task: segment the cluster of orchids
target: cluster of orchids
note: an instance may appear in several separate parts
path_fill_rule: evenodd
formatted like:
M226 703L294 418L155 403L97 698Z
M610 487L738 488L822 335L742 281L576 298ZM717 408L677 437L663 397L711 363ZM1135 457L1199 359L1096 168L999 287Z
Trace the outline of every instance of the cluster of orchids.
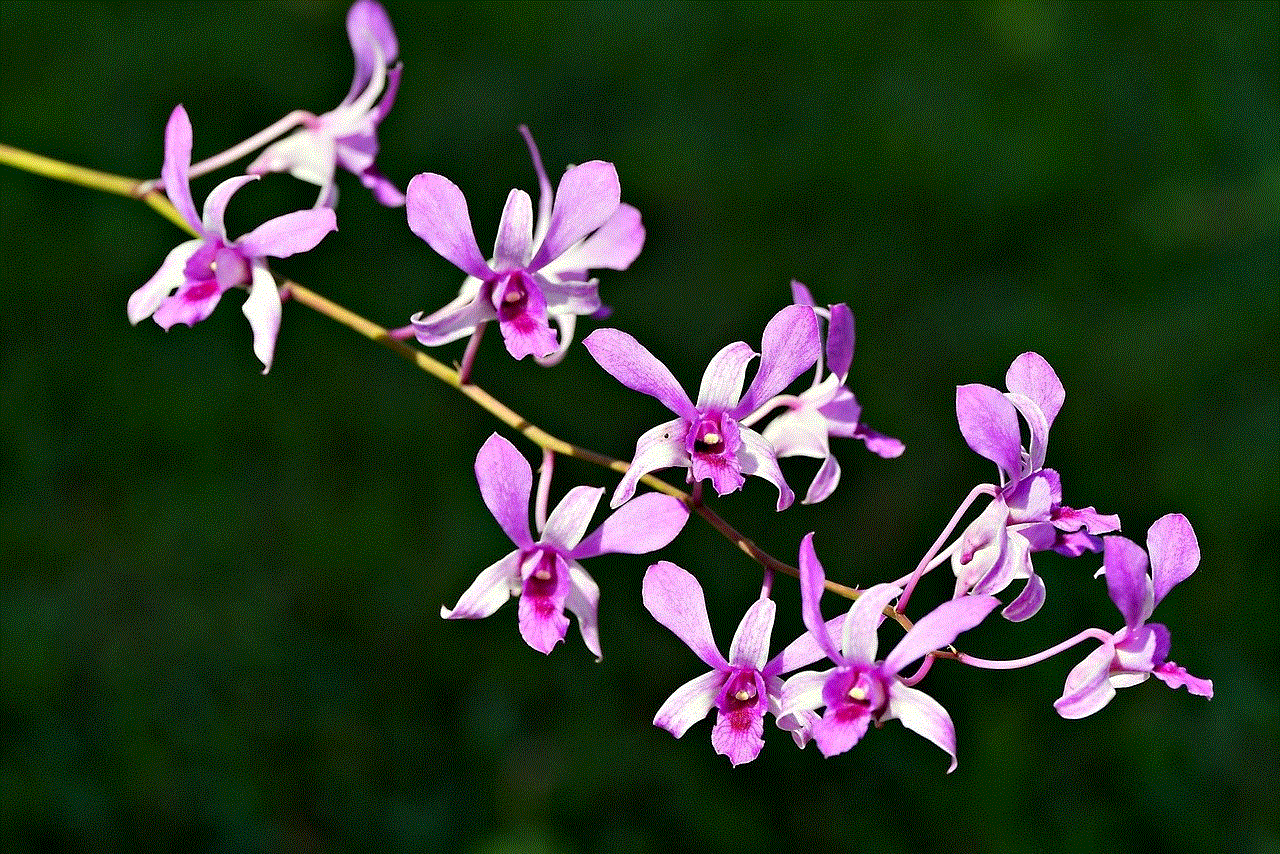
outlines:
M610 553L649 554L672 543L693 513L709 521L763 566L763 582L724 655L714 641L701 585L692 573L664 559L651 564L642 582L643 603L656 620L676 635L711 670L680 685L656 711L654 723L678 738L716 709L711 745L735 765L757 758L767 715L802 748L811 740L825 757L848 751L874 725L895 719L944 750L956 768L956 733L946 709L918 686L938 659L990 670L1026 667L1088 641L1098 645L1071 671L1055 708L1066 719L1095 714L1118 689L1155 678L1210 698L1213 683L1190 675L1169 659L1170 631L1149 619L1162 598L1196 569L1200 556L1194 530L1183 515L1168 514L1149 527L1145 549L1121 535L1118 516L1066 506L1059 472L1045 467L1050 429L1064 402L1064 388L1047 360L1030 351L1012 360L1003 390L976 383L957 388L958 431L971 449L997 467L994 482L973 488L919 564L892 581L857 590L827 581L812 532L799 543L796 568L765 554L725 523L703 498L704 481L720 496L743 489L750 475L771 483L779 512L796 499L779 465L779 457L811 457L820 465L801 502L820 503L838 488L841 474L832 439L856 439L881 458L900 456L904 444L867 426L849 380L855 338L853 316L847 304L818 305L806 285L791 283L791 301L767 322L758 347L733 341L710 358L694 400L662 361L629 333L598 327L581 342L596 363L622 385L660 401L674 416L641 433L608 503L612 513L587 534L605 489L576 485L548 512L555 455L576 452L520 429L544 449L536 491L530 461L509 441L495 432L480 447L474 465L480 496L515 548L485 568L442 616L449 619L485 619L516 596L519 632L529 647L548 655L566 636L571 612L587 649L598 659L603 655L597 615L602 592L582 562ZM521 126L538 185L537 204L520 188L508 194L490 256L479 249L463 192L446 177L428 171L411 178L404 193L375 169L378 126L391 108L401 77L396 37L384 9L373 0L357 0L346 20L356 67L350 92L334 110L320 115L295 112L230 151L193 165L191 122L180 105L167 123L161 178L138 186L139 195L162 191L195 237L179 245L127 303L131 322L150 317L164 329L205 319L229 290L243 289L255 356L270 369L284 301L297 286L276 277L266 261L309 250L336 228L337 167L352 173L387 207L406 207L408 228L465 275L456 297L432 313L419 312L384 336L405 349L412 338L428 349L467 340L453 384L469 387L481 333L495 321L509 356L553 367L573 344L578 317L608 318L593 270L626 270L642 250L646 234L639 211L621 201L619 174L612 163L596 159L565 169L554 189L530 132ZM999 610L1006 621L1027 621L1045 604L1046 589L1031 556L1049 550L1071 557L1099 554L1107 592L1124 620L1120 630L1089 628L1042 652L1016 659L990 661L957 650L955 640ZM223 227L223 213L235 191L265 172L286 172L320 187L315 207L275 218L232 241ZM805 632L770 658L776 607L771 595L775 572L798 575ZM952 598L909 618L910 599L923 576L946 565L955 576ZM244 173L216 185L197 214L189 180L260 151ZM824 590L853 601L847 612L828 618L820 607ZM887 655L878 654L880 630L888 622L899 638ZM683 469L686 491L652 475L664 469ZM809 372L808 388L788 390Z

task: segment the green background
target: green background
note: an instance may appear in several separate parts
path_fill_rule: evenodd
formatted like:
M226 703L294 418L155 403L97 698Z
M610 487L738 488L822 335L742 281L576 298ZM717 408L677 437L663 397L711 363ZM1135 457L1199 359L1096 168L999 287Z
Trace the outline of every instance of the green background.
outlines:
M893 722L838 759L798 749L770 723L761 758L736 770L710 749L706 722L678 742L649 723L664 697L703 666L639 604L645 556L596 559L605 660L595 665L575 632L546 659L521 643L510 604L485 622L442 622L437 611L510 547L476 493L471 462L496 421L407 364L299 305L287 305L273 372L261 377L235 294L196 330L128 326L124 303L183 235L144 206L0 167L0 851L609 851L1277 851L1277 653L1277 300L1280 193L1276 4L424 4L388 2L405 66L401 96L382 128L382 170L403 186L416 172L440 171L465 189L482 247L489 244L508 188L535 186L517 124L530 124L553 176L573 161L611 159L649 234L632 270L600 276L613 316L694 388L710 354L734 339L754 344L798 277L824 302L849 302L859 323L852 381L871 425L906 441L906 455L889 462L838 441L845 479L828 503L773 514L774 491L758 479L715 506L786 561L811 529L831 577L865 585L905 572L990 465L967 450L954 423L954 386L972 381L1000 386L1011 358L1033 348L1054 364L1068 392L1049 450L1070 504L1119 513L1135 540L1163 513L1185 511L1199 534L1204 563L1156 612L1173 630L1173 658L1216 684L1212 702L1144 683L1086 721L1061 721L1050 706L1082 648L1028 671L988 674L941 663L924 684L955 718L961 766L948 777L940 750ZM341 2L166 5L0 2L0 141L122 175L156 175L167 114L181 101L193 119L197 158L223 149L293 109L329 110L346 92L352 67ZM375 320L394 326L453 297L460 275L344 173L337 235L278 269ZM494 334L483 345L477 378L524 415L562 437L622 458L665 410L608 378L578 346L555 371L509 360ZM1049 602L1030 624L991 623L964 639L974 653L1001 656L1034 651L1089 625L1119 625L1091 558L1038 557ZM757 568L696 520L664 555L700 575L722 646L760 584ZM232 235L313 200L314 189L276 175L239 193L228 216ZM795 583L780 578L778 644L799 633ZM576 482L612 486L610 474L568 461L557 467L556 497ZM801 493L815 465L795 460L784 469ZM946 596L944 577L920 595Z

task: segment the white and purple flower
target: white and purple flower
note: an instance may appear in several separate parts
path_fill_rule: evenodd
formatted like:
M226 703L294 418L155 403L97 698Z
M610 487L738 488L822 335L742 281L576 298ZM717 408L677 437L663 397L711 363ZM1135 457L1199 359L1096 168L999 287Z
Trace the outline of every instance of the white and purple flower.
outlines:
M565 637L568 625L565 608L575 614L586 646L599 659L601 655L597 621L599 588L578 561L606 553L646 554L670 543L687 522L688 510L681 501L660 493L645 493L612 514L591 534L583 538L604 489L580 486L571 489L546 519L535 543L529 525L529 503L532 486L532 468L516 448L495 432L476 455L475 472L484 502L517 549L481 572L452 609L441 606L441 616L448 619L477 619L489 616L512 596L519 596L519 630L528 645L546 655Z
M153 277L130 296L127 309L130 322L136 324L150 315L166 331L178 322L191 326L209 316L228 289L247 286L249 294L242 308L253 331L253 350L267 372L271 365L283 307L277 286L264 260L269 257L282 258L314 248L327 233L336 230L336 218L331 208L297 211L269 220L235 241L228 239L223 221L226 206L237 189L258 178L252 175L232 177L216 186L205 200L202 217L196 211L189 183L193 132L185 109L180 105L172 112L166 128L164 162L162 172L165 191L174 207L198 237L174 247Z
M631 464L610 501L615 507L629 499L642 476L652 471L675 466L689 466L688 482L697 484L708 477L720 496L741 489L747 475L756 475L773 483L779 492L778 511L792 504L794 497L778 466L775 448L760 434L738 422L778 393L816 362L820 349L817 321L812 307L791 305L778 312L767 325L763 335L759 368L746 394L742 394L747 366L757 355L744 341L727 345L712 358L702 378L697 403L692 402L666 366L628 334L616 329L599 329L582 342L601 366L627 387L656 398L679 417L648 430L638 440Z
M1092 507L1076 510L1062 505L1061 479L1055 470L1044 468L1049 430L1065 399L1064 388L1049 363L1032 351L1015 358L1006 375L1007 393L979 383L957 387L957 417L961 433L972 450L996 464L1001 474L991 504L965 529L951 557L959 588L978 594L997 594L1017 578L1027 580L1022 591L1001 613L1013 622L1028 619L1038 611L1045 598L1045 585L1033 569L1030 554L1049 549L1071 556L1102 549L1099 535L1120 529L1118 516L1100 514ZM1025 449L1022 442L1019 414L1029 427L1029 440Z
M827 369L832 372L823 378L823 362L820 354L813 386L797 395L780 395L771 399L744 421L750 425L777 406L787 409L770 421L761 433L773 447L778 457L803 456L821 459L822 463L801 503L808 504L820 502L834 491L840 479L840 467L830 449L829 437L860 438L870 451L884 458L896 458L906 449L901 441L870 429L861 420L862 408L847 383L854 347L854 318L847 305L840 303L825 308L815 307L815 313L828 321L825 349ZM808 289L801 282L793 281L791 285L795 304L814 307L815 303Z
M969 596L945 602L916 622L883 661L876 661L877 631L886 607L902 590L886 583L865 589L850 608L837 647L828 623L824 623L819 606L825 575L812 546L813 533L805 536L799 553L803 623L836 667L823 672L803 671L790 678L784 685L781 703L782 714L797 714L825 707L823 716L813 727L813 737L825 757L848 751L862 738L871 723L879 724L895 718L948 753L952 759L948 772L956 768L956 746L954 726L946 710L932 697L904 683L899 674L905 667L930 652L948 645L961 633L979 624L999 602L992 596Z
M433 249L468 275L456 299L431 315L415 314L410 320L420 343L436 347L467 336L489 321L497 320L508 351L517 360L532 354L540 364L553 365L561 359L572 340L577 317L602 312L597 281L588 277L593 268L624 270L637 258L646 237L637 209L620 203L620 184L613 164L597 160L570 167L563 175L554 194L531 135L522 127L538 177L540 198L536 224L529 194L515 188L509 193L498 228L492 260L485 260L474 237L465 196L455 184L437 173L421 173L409 183L407 210L410 229ZM548 323L554 317L559 328L559 339Z
M1200 552L1195 532L1182 514L1169 514L1156 521L1148 531L1147 546L1150 557L1148 575L1148 554L1135 543L1122 536L1107 536L1104 545L1103 570L1110 597L1125 618L1125 626L1077 665L1067 676L1063 695L1053 705L1067 719L1083 718L1103 708L1115 695L1116 689L1141 683L1153 675L1171 687L1185 686L1191 694L1213 698L1213 681L1190 676L1184 668L1169 660L1170 633L1163 624L1147 624L1156 606L1174 586L1191 575L1199 564Z
M779 703L783 686L781 675L819 660L825 653L808 632L771 659L767 660L776 607L772 599L763 597L754 602L743 617L731 642L728 659L721 655L713 637L701 585L689 572L670 562L660 561L649 568L643 582L643 602L652 615L688 646L712 670L685 683L662 704L653 722L678 738L715 708L718 712L711 738L716 753L727 756L734 766L756 759L763 745L763 722L766 711L774 715L779 728L791 732L798 746L805 747L817 717L812 711L782 716ZM832 621L831 630L838 631L844 616Z
M355 174L382 204L396 208L405 204L405 195L375 169L374 164L378 151L377 127L388 114L398 89L402 68L398 61L398 41L384 8L374 0L357 0L349 10L346 23L355 61L353 82L347 96L335 109L319 116L302 115L303 128L267 147L248 167L248 173L287 172L302 180L320 186L317 206L333 206L337 199L335 173L338 165Z

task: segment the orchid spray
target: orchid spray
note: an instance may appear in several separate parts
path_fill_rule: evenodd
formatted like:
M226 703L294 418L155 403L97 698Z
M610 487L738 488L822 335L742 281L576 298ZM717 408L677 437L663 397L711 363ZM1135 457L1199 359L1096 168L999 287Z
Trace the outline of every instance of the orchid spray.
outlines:
M480 250L462 190L429 168L409 179L405 195L376 168L379 129L401 85L400 45L386 11L374 0L356 0L346 21L356 69L349 93L334 110L317 116L300 110L227 151L192 164L193 127L184 107L175 107L162 137L160 179L140 181L95 172L4 147L0 159L21 169L144 200L191 235L127 301L128 320L192 325L206 318L228 291L243 288L256 358L270 368L286 301L304 305L393 350L477 405L543 453L537 487L529 460L507 437L477 434L474 487L513 548L504 555L475 555L479 573L452 605L421 603L449 620L488 618L515 596L519 636L539 654L578 655L574 645L557 651L573 616L588 652L599 660L610 642L597 617L620 588L605 555L660 553L696 515L731 545L691 570L657 557L640 584L644 606L710 670L671 679L671 697L653 711L655 724L679 738L715 710L711 747L735 766L757 759L764 747L764 722L770 715L800 748L813 741L825 757L848 752L875 726L895 719L945 752L954 770L963 737L945 709L918 685L939 661L976 670L1027 667L1087 641L1099 644L1071 672L1055 708L1066 719L1099 713L1119 689L1150 678L1211 698L1213 685L1169 660L1170 631L1149 620L1159 602L1197 567L1201 554L1190 521L1168 514L1149 528L1146 551L1121 535L1119 517L1064 505L1063 477L1047 465L1049 429L1066 401L1063 385L1046 359L1032 351L1013 358L1002 390L975 382L956 389L957 438L996 466L995 481L974 486L917 565L889 571L887 579L855 589L828 579L810 534L794 547L798 568L764 551L720 514L719 501L759 477L776 489L775 511L787 511L795 499L778 459L803 455L820 461L802 502L819 503L840 491L840 457L850 437L885 459L903 454L903 443L867 427L850 383L854 339L853 314L847 303L821 304L798 282L765 325L709 353L695 399L645 343L618 327L597 328L580 341L585 352L618 383L663 405L671 416L646 429L615 425L634 447L630 460L614 459L551 435L472 380L483 329L496 322L505 345L493 377L527 356L550 370L574 345L577 323L596 323L608 313L601 293L636 260L647 238L638 209L623 202L627 165L591 158L563 170L554 189L529 130L521 127L538 186L538 201L519 188L508 193L490 255ZM384 204L406 210L399 223L458 269L457 297L432 313L413 312L421 294L406 292L404 313L393 329L374 323L282 275L267 263L307 251L337 227L338 186L349 171ZM1100 554L1105 587L1083 571L1050 578L1055 591L1108 595L1125 620L1122 629L1088 628L1042 652L1006 659L981 658L955 647L998 607L1007 620L1030 620L1045 604L1047 586L1030 557L1046 550L1074 558ZM231 196L265 172L283 172L320 187L316 207L279 216L232 240L222 220ZM745 575L742 617L725 656L714 637L698 572ZM771 657L771 640L781 612L772 590L779 574L799 578L803 632ZM563 456L602 468L618 481L611 486L573 484L548 513L555 461ZM244 174L230 175L212 190L198 213L189 179L228 167L256 151ZM950 595L921 609L913 598L923 578L943 564L951 569ZM457 371L428 351L467 340ZM829 620L819 608L825 593L841 597L850 607ZM588 532L606 491L612 511ZM744 573L740 552L757 564L762 576ZM878 653L881 632L896 635L883 656ZM657 477L655 472L679 468L677 483ZM808 387L793 387L810 370Z

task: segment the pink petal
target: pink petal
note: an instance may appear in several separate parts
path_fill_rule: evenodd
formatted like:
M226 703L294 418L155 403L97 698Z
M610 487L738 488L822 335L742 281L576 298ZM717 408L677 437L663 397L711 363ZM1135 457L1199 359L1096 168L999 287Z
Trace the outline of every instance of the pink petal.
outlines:
M152 315L170 294L186 282L184 271L188 262L202 244L202 240L192 240L180 244L169 252L161 266L153 276L130 296L127 306L127 315L130 323L135 325L143 319Z
M380 4L371 0L357 0L348 11L346 26L355 59L355 73L351 89L345 101L349 102L364 89L371 77L375 65L393 65L398 57L398 42L386 12Z
M658 360L632 336L617 329L606 328L597 330L583 340L584 345L600 366L625 386L633 390L655 397L671 411L692 422L697 416L695 407L667 367Z
M994 596L967 596L945 602L918 620L886 658L883 667L890 673L897 674L909 664L931 652L948 646L962 633L980 624L1000 602Z
M642 600L654 618L671 631L683 642L707 665L718 671L729 670L729 664L718 651L712 634L701 585L690 573L669 561L660 561L649 567L642 584Z
M570 490L550 514L543 529L539 544L551 547L563 553L568 553L579 544L587 528L604 491L603 487L576 486Z
M481 572L459 599L454 608L441 607L441 617L448 619L480 619L491 615L515 593L519 591L520 552L515 550Z
M620 202L620 185L615 167L611 163L595 160L569 168L562 177L556 190L548 230L529 268L535 270L556 259L568 249L604 224L616 211Z
M1072 669L1067 678L1063 694L1053 705L1064 719L1079 719L1092 714L1104 707L1115 696L1115 689L1108 678L1109 669L1116 650L1109 644L1103 644Z
M739 625L730 646L729 660L733 667L748 667L759 671L766 663L776 611L776 605L771 599L766 598L756 600L747 611Z
M850 608L843 626L841 646L843 661L871 665L875 660L878 647L878 628L884 618L884 609L903 591L899 587L886 583L876 585L863 591Z
M838 462L833 455L829 455L823 461L802 502L804 504L816 504L828 498L838 485L841 472Z
M569 623L568 619L563 613L563 603L557 603L553 596L524 594L520 598L518 612L518 624L521 636L530 647L544 654L549 654L555 646L564 639Z
M815 662L827 656L827 654L811 632L807 631L791 643L762 668L762 673L768 676L787 673ZM842 632L843 623L847 617L847 611L826 622L827 631L830 637L839 637Z
M513 189L509 194L500 219L494 250L493 269L497 272L503 272L525 266L531 256L533 222L531 200L523 190Z
M799 563L802 603L802 615L803 623L827 656L834 662L842 662L843 658L829 633L828 626L822 616L819 604L824 587L825 577L824 570L816 555L813 545L813 533L809 533L803 538L799 553Z
M645 475L656 470L683 465L690 465L690 458L685 449L685 435L689 425L683 420L679 418L660 424L646 432L637 440L636 449L629 468L620 481L610 502L611 507L616 508L631 499L640 480Z
M599 662L602 658L598 624L599 587L580 565L570 560L569 564L570 586L564 606L575 615L585 644Z
M226 179L214 187L205 200L203 208L203 221L200 230L202 234L215 236L226 239L224 220L225 210L232 196L242 187L249 183L258 180L259 176L253 175L242 175Z
M530 550L534 545L529 528L529 500L532 484L532 471L528 462L510 441L494 433L486 441L478 453L475 464L476 477L485 504L509 538L522 550Z
M689 728L704 718L713 707L725 677L723 673L714 670L689 681L676 690L663 704L655 716L653 723L679 739Z
M1156 677L1172 688L1185 687L1192 694L1209 698L1213 698L1213 684L1211 680L1203 679L1190 675L1184 668L1171 661L1169 661L1152 671Z
M583 559L607 553L644 554L665 547L680 533L689 516L689 511L683 502L671 496L656 492L649 492L632 499L611 515L570 553L571 558Z
M830 306L830 320L828 325L826 349L827 369L843 381L847 377L851 364L854 348L854 318L847 304L840 303Z
M275 345L282 317L282 306L278 288L272 275L263 263L255 263L252 270L252 281L248 297L242 306L242 310L253 332L253 349L255 354L264 365L263 374L267 373L271 367Z
M854 714L841 710L829 708L819 722L814 726L813 737L824 757L829 757L846 752L854 746L867 731L871 718L869 714L864 713Z
M1150 557L1154 589L1153 607L1161 601L1173 587L1192 574L1198 566L1201 555L1195 533L1186 517L1180 514L1169 514L1155 521L1148 531L1147 544Z
M1010 391L1030 398L1042 411L1047 422L1047 426L1051 426L1061 408L1065 399L1065 392L1061 382L1047 361L1037 353L1027 351L1015 359L1006 374L1006 388Z
M780 693L778 704L778 717L800 716L824 705L822 693L826 682L835 671L835 668L820 672L812 671L803 671L796 674L786 681Z
M794 493L784 479L772 447L762 436L749 428L739 427L739 437L741 444L738 451L738 459L742 475L758 476L772 483L778 490L777 510L782 511L794 502Z
M815 409L810 406L801 406L782 412L767 424L762 433L763 438L772 446L777 457L805 456L821 459L829 455L827 420Z
M721 711L713 728L711 738L713 747L717 754L727 756L735 767L753 760L758 756L764 744L763 733L763 703L728 713Z
M899 718L905 727L929 740L945 751L952 759L947 773L951 773L957 767L956 754L956 742L954 726L945 708L932 697L917 689L895 682L889 689L888 718Z
M336 230L336 216L332 208L323 207L293 212L267 221L239 239L236 244L242 251L254 258L266 257L283 258L312 249L329 233Z
M1021 473L1021 439L1017 411L1002 392L985 385L970 384L957 387L956 405L959 427L966 442L974 452L996 464L1011 482L1018 480Z
M1003 617L1013 622L1022 622L1037 614L1046 599L1046 590L1043 580L1037 575L1033 573L1028 580L1021 593L1007 606L1001 612Z
M1034 471L1043 467L1046 458L1049 424L1043 412L1035 402L1022 394L1008 393L1004 396L1017 408L1027 422L1029 429L1029 470Z
M587 271L600 268L619 270L627 269L642 250L646 236L639 211L630 205L621 204L610 218L594 233L540 269L543 273L559 275L574 271Z
M820 353L820 341L816 317L811 307L791 305L778 312L768 323L763 334L759 368L746 394L730 414L734 417L741 417L756 410L762 403L778 394L802 373L814 365Z
M172 112L167 124L165 133L164 158L161 175L166 195L180 215L193 229L202 234L200 217L196 210L191 193L189 181L192 147L192 127L188 116L183 106L178 104Z
M470 277L464 284L458 296L448 304L427 317L420 312L409 318L418 340L426 346L440 346L470 335L478 325L497 318L497 313L490 301L480 298L480 281Z
M550 220L553 198L552 188L537 146L527 125L520 125L519 131L525 140L528 148L535 171L539 188L538 218L534 233L534 242L540 244L545 236Z
M1115 535L1104 538L1104 573L1110 597L1125 618L1127 627L1135 630L1153 611L1152 587L1147 573L1148 561L1146 553L1136 544L1124 537Z
M465 197L457 186L442 176L432 173L422 173L412 179L407 190L407 216L410 229L443 257L470 275L485 280L492 277L492 272L479 250L471 225Z
M747 366L756 355L745 342L734 342L724 347L712 357L702 377L696 406L700 412L725 411L733 409L741 397Z

